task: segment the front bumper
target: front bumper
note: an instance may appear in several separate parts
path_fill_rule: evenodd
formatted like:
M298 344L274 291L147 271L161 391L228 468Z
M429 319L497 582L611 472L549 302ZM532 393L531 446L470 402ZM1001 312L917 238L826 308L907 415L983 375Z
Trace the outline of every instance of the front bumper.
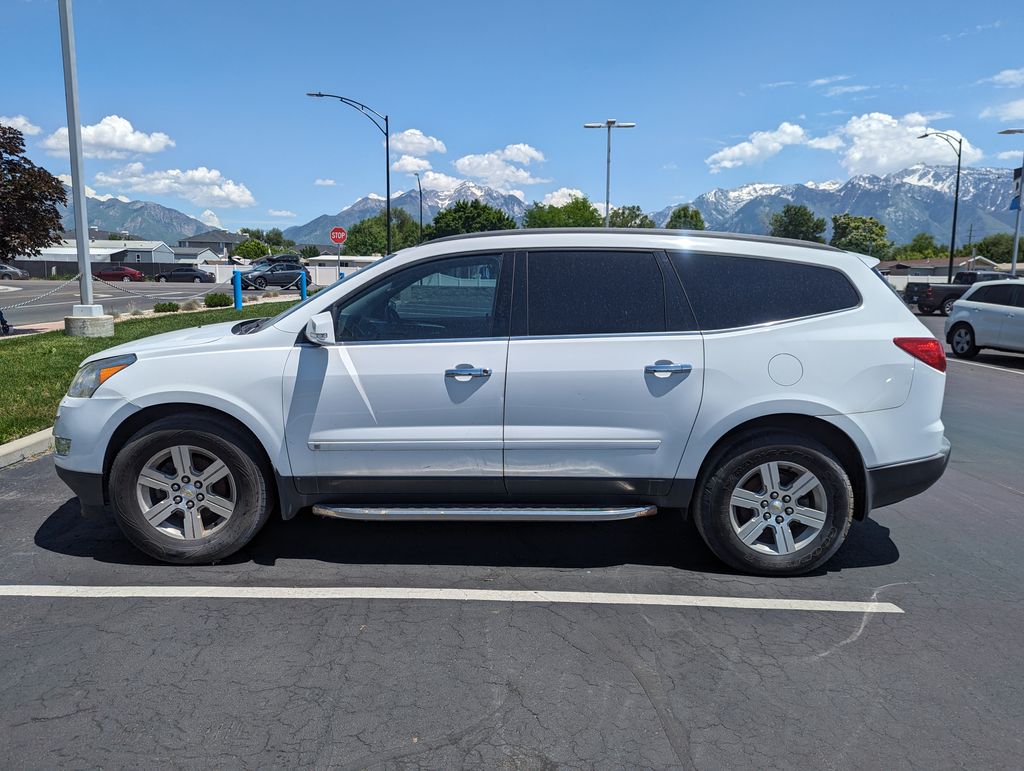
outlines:
M934 455L920 460L868 469L868 484L872 509L896 503L921 493L928 489L942 476L949 461L951 446L948 440L943 437L940 451Z
M69 470L60 466L56 466L56 471L61 480L75 493L79 500L84 514L98 513L103 510L105 503L104 497L103 475Z

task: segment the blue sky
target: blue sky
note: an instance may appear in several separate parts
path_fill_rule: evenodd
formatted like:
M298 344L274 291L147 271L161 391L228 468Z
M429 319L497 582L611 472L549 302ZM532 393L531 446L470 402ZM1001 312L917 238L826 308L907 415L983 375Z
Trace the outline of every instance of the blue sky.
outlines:
M940 139L914 140L924 128L962 132L969 165L1016 166L1024 138L996 136L998 129L1024 124L1024 17L1013 3L885 2L834 3L514 2L353 3L309 1L77 0L75 9L82 119L87 137L86 180L98 194L154 200L227 227L289 225L339 210L367 193L384 193L384 156L380 134L363 116L339 103L306 98L305 91L342 93L390 114L394 133L392 191L416 186L408 171L420 168L427 184L441 189L465 178L519 194L527 200L562 200L570 189L604 200L604 134L581 125L611 117L639 123L614 135L612 202L659 209L718 186L847 178L854 173L884 173L919 162L951 163L954 155ZM0 120L26 128L30 156L56 174L68 173L59 32L55 0L0 0L6 33L0 52Z

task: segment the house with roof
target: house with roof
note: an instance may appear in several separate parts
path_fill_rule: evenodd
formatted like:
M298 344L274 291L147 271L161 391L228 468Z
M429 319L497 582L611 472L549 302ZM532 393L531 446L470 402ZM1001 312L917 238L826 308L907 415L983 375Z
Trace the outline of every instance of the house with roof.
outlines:
M185 247L178 246L174 247L170 247L174 257L174 262L194 264L219 263L222 259L212 250L205 247Z
M217 255L223 257L227 255L238 245L247 240L247 236L218 229L195 235L179 240L178 246L186 248L202 248L209 249Z

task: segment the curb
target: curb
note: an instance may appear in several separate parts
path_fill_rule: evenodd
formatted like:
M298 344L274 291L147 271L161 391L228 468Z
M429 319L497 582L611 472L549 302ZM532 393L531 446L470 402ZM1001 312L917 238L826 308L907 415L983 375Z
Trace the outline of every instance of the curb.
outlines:
M43 430L0 446L0 468L12 465L33 456L47 452L52 449L53 444L52 427Z

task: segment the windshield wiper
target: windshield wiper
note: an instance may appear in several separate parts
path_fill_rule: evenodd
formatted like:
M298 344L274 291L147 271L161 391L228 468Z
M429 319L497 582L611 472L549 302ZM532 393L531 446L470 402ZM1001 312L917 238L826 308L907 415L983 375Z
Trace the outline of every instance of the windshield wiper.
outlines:
M248 334L258 331L267 319L267 317L260 317L243 321L235 325L232 329L232 333L241 335Z

